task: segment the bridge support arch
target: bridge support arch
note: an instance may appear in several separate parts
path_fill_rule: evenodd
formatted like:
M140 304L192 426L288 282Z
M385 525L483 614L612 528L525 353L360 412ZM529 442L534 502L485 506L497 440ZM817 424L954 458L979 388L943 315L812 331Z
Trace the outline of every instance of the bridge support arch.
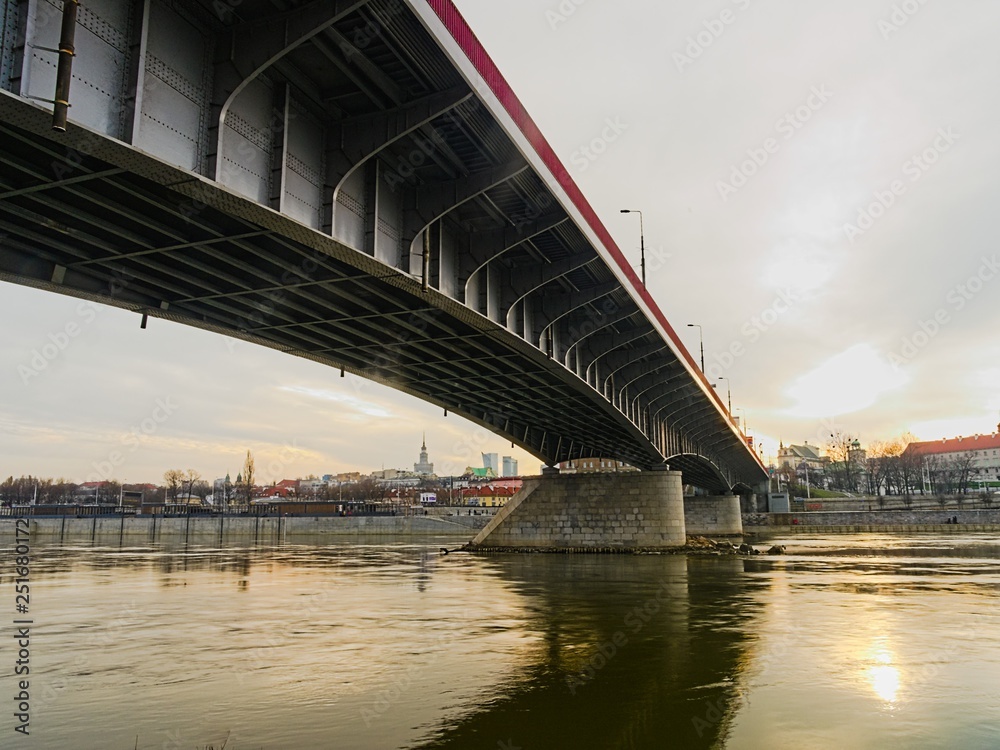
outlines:
M686 542L685 513L681 472L665 470L635 472L580 474L552 474L526 479L520 492L506 504L472 542L474 549L547 549L588 551L653 549L683 546Z

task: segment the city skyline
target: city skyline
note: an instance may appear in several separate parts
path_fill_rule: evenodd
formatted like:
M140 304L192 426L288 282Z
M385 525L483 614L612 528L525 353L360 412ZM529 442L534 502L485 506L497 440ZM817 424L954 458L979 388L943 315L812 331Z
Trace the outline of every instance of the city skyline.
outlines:
M859 434L865 442L909 431L926 440L994 431L1000 409L1000 345L993 334L1000 310L996 229L989 220L998 189L995 175L997 106L985 95L1000 59L990 34L1000 11L986 2L970 3L960 17L932 3L894 20L892 3L843 2L836 9L770 8L744 0L724 5L724 11L637 4L645 23L617 6L516 1L501 6L457 4L629 259L638 267L639 224L621 208L644 210L648 288L692 353L700 348L696 324L703 326L706 372L720 388L731 386L732 404L770 456L780 441L820 443L838 429ZM425 426L439 465L473 464L482 451L518 457L525 474L538 470L538 460L463 419L374 383L246 343L155 319L142 331L133 314L5 283L0 284L0 388L6 397L0 408L0 460L6 473L64 474L83 482L110 464L115 479L142 481L158 466L191 466L206 476L237 471L248 448L263 465L293 472L319 464L338 472L412 463L412 437Z

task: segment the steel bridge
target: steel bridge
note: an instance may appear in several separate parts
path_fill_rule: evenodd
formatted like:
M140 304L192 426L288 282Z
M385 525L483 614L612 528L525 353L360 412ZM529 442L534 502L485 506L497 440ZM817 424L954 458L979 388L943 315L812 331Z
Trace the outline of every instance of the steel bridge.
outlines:
M643 469L681 469L686 482L714 491L756 487L767 474L713 390L559 160L450 0L141 0L0 0L3 11L0 118L0 279L117 306L225 334L327 364L404 391L485 426L550 464L593 455L620 459Z

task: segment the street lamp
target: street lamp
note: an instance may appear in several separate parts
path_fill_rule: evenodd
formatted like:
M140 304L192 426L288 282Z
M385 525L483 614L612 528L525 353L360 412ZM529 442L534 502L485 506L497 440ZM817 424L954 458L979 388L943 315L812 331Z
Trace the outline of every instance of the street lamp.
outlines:
M800 468L804 468L805 474L807 493L807 499L811 499L811 493L809 475L809 467L807 462L803 461Z
M728 410L731 416L732 412L731 401L731 394L730 381L728 377L723 377L721 376L718 378L720 381L725 380L727 383L727 396Z
M635 213L639 214L640 222L640 238L641 260L641 278L644 289L646 286L645 260L644 253L644 236L642 212L638 210L622 209L621 213L626 214L631 213Z
M740 424L743 434L746 435L748 434L748 428L746 423L745 410L741 407L737 407L737 411L741 412L741 419Z
M687 327L695 327L699 329L700 349L700 358L701 368L703 373L705 372L704 357L703 334L703 330L701 325L697 324L687 324Z

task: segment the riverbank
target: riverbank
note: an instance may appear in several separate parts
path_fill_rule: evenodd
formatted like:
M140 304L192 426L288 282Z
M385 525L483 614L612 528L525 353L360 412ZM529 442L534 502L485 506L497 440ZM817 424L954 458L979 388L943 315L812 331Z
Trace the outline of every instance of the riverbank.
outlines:
M67 541L99 539L142 542L170 539L212 543L332 537L451 537L467 541L492 519L489 515L451 515L436 509L427 515L399 516L271 516L264 517L222 516L161 517L157 516L41 517L28 519L30 537L40 539ZM757 513L743 515L744 537L751 538L781 534L940 533L951 534L976 533L1000 533L1000 510L954 510L950 511L888 511L816 512L769 514ZM17 518L0 518L0 538L14 538ZM948 518L958 518L958 524L944 523Z
M978 510L931 510L813 511L798 513L756 513L743 515L743 526L745 535L784 533L929 533L1000 532L1000 509ZM947 522L952 519L957 519L956 523Z
M349 536L432 537L453 535L466 540L487 523L489 516L429 515L406 516L268 516L264 517L224 516L213 517L199 516L177 517L139 516L61 517L27 518L31 538L64 540L109 539L138 541L153 541L166 538L208 542L284 539L298 537ZM1 518L0 523L0 538L15 536L16 518Z

